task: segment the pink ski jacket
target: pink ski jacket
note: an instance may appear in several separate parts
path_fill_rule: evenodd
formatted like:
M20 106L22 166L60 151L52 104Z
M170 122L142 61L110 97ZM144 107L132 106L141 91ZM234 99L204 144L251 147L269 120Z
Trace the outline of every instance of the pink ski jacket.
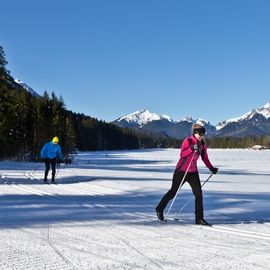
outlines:
M197 143L202 145L201 146L202 150L201 151L201 156L202 160L205 164L208 169L213 168L212 164L211 163L208 158L207 152L207 148L204 142L203 141L199 142L194 135L189 137L184 139L184 140L181 147L180 158L176 166L176 169L186 172L188 168L188 172L198 172L197 163L200 155L197 150L194 155L194 151L191 148L191 146ZM189 166L190 163L190 168Z

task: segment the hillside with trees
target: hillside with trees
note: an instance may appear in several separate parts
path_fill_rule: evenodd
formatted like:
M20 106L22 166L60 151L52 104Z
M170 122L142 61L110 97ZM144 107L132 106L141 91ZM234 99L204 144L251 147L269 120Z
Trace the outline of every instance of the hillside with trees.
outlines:
M15 82L10 73L6 68L7 62L3 48L0 45L0 159L26 160L33 161L39 160L39 152L44 143L50 140L55 136L59 137L61 146L64 154L70 153L76 149L83 151L92 150L138 149L143 148L170 147L179 148L182 140L139 132L126 128L118 127L111 123L107 123L92 117L72 112L66 109L63 97L57 97L54 92L50 94L45 91L43 96L34 96L31 94L19 84ZM207 138L210 147L215 148L243 148L250 147L255 144L260 144L269 147L270 143L269 137L263 137L229 138Z
M77 149L82 151L91 150L135 149L146 147L152 148L161 146L166 147L172 147L179 144L179 141L173 139L154 137L146 134L138 133L126 128L120 128L111 123L104 122L92 117L68 111L65 107L64 101L62 97L58 98L53 91L51 95L45 91L42 97L33 96L20 85L13 80L6 68L7 62L3 48L0 45L0 159L33 160L38 160L40 150L43 144L52 139L55 135L59 137L63 152L67 154Z

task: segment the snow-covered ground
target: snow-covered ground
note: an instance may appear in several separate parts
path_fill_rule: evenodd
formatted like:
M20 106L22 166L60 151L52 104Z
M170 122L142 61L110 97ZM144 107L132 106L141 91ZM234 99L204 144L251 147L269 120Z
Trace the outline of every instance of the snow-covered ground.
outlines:
M163 225L155 219L154 208L164 194L169 189L174 168L180 151L176 149L150 150L139 151L122 151L79 153L75 158L73 164L66 166L62 164L57 176L58 185L44 185L42 181L44 164L8 162L4 161L0 162L0 269L62 269L196 269L244 270L270 269L270 151L234 150L221 150L209 149L209 158L220 170L219 174L213 176L204 187L205 218L215 226L209 227L194 225L194 204L193 199L179 216L179 221L172 220L176 213L193 196L187 183L179 193L172 208L169 221ZM208 178L210 172L199 162L201 182ZM27 178L36 169L34 177Z

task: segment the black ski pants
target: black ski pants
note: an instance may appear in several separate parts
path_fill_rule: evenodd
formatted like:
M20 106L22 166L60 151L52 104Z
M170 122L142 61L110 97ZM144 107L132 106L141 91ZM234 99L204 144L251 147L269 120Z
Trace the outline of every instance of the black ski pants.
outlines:
M54 180L56 171L56 158L52 159L45 158L44 163L45 161L45 168L46 166L45 171L44 179L46 182L47 178L50 168L51 166L52 172L52 180Z
M197 219L199 219L203 218L203 198L201 185L199 176L198 172L191 172L186 175L183 185L187 181L190 185L195 198L195 215ZM175 170L173 177L171 189L165 194L156 208L159 211L163 212L163 211L166 207L169 201L174 198L185 174L186 173L180 170Z

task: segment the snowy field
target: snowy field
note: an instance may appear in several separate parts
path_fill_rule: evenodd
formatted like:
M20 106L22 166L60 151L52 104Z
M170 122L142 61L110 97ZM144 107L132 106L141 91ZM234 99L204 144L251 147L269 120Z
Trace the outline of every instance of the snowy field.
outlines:
M173 219L177 215L177 211L193 196L187 183L180 192L171 211L167 224L156 221L154 208L164 194L169 189L174 168L179 156L179 150L175 149L155 150L99 152L80 153L74 157L74 163L68 166L62 164L57 174L57 185L44 185L42 181L44 168L44 164L10 162L6 161L0 162L0 269L27 269L31 270L44 269L152 269L198 269L241 270L270 269L270 151L234 150L221 150L209 149L209 157L214 166L219 167L220 173L212 177L204 187L204 197L205 219L215 225L208 227L194 225L194 202L189 203L180 215L178 221ZM199 162L199 169L202 183L209 175L209 171ZM36 170L33 178L28 176Z

